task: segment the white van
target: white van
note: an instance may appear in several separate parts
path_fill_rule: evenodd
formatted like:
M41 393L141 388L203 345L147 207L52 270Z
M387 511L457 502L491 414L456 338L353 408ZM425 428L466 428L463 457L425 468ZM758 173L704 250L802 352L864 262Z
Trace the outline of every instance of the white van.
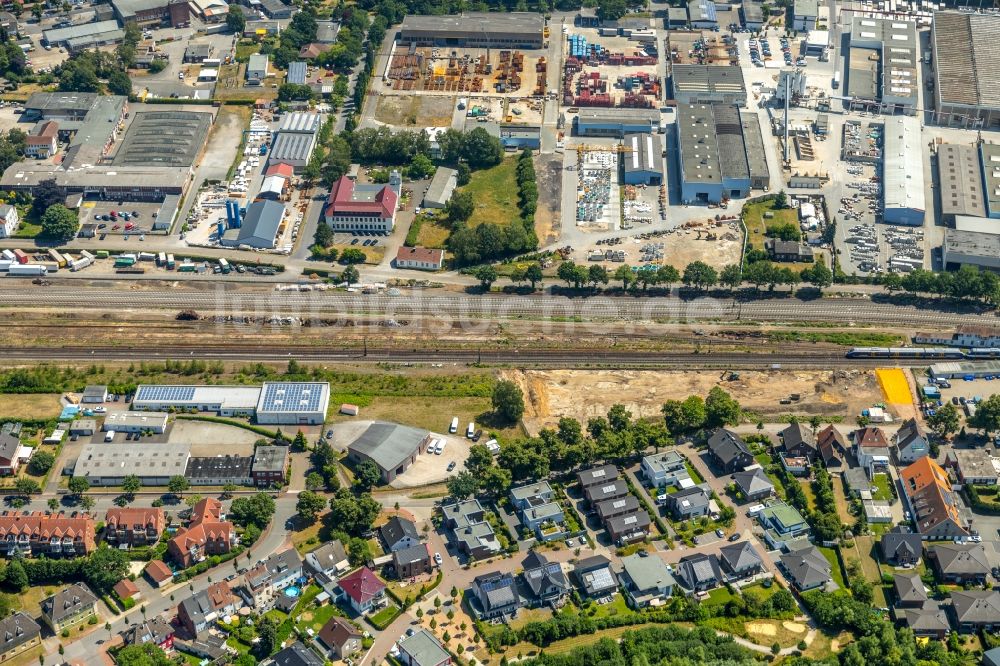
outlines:
M439 455L443 453L447 442L443 439L439 439L437 443L437 447L435 453Z
M107 442L112 442L115 436L115 431L111 430L106 432L104 441Z
M452 419L450 424L449 433L453 434L457 433L459 425L459 420L457 416Z
M438 438L434 438L429 446L428 451L438 456L441 452L442 440Z
M469 422L466 433L466 437L470 439L474 436L475 432L475 422Z

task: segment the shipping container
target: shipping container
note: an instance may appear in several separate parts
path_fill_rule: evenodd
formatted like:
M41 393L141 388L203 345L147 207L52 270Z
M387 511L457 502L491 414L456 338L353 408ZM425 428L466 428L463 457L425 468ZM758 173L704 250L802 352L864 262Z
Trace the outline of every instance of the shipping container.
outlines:
M16 261L16 257L14 253L10 250L4 248L0 254L3 258L3 259L11 261Z
M14 276L42 276L47 275L48 271L45 266L38 264L19 264L15 265L11 265L9 269L9 275Z
M152 253L146 252L140 252L137 256L137 261L153 261L156 259L156 255Z
M178 272L196 272L196 264L188 262L183 262L177 268Z
M54 249L48 249L47 253L50 258L55 263L60 267L65 267L67 262L65 258L57 251Z
M27 254L21 250L15 248L14 252L17 263L23 265L28 263L29 259Z
M158 255L156 265L162 267L166 265L166 253L161 251Z
M232 271L228 261L224 258L220 258L218 262L220 268L223 274L228 274Z
M95 257L99 259L107 259L109 256L109 252L106 250L97 250L95 254Z
M121 255L115 259L114 266L115 268L126 267L130 267L136 263L135 257L127 255Z
M74 261L70 263L70 270L74 272L78 271L89 266L94 263L94 257L82 256L81 258Z
M0 259L0 272L7 272L12 265L17 265L16 262L8 259Z

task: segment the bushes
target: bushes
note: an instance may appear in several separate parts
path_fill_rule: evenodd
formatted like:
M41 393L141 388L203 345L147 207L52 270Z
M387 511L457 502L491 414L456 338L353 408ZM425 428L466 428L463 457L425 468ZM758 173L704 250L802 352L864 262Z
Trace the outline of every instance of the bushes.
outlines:
M996 501L996 496L995 492L989 492L989 489L969 484L964 487L965 495L971 508L979 512L997 515L1000 515L1000 502ZM992 495L992 499L987 498Z

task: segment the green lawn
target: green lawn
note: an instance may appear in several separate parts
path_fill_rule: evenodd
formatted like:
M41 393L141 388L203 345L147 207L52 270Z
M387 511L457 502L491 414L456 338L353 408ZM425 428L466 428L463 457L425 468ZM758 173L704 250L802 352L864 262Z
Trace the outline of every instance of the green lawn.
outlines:
M873 479L873 493L872 497L876 500L890 500L893 498L890 487L890 480L888 474L876 474Z
M767 228L776 225L790 223L798 227L798 214L796 209L773 210L774 200L769 200L763 202L748 204L743 209L745 222L749 236L748 241L753 248L763 249ZM764 214L768 212L773 212L773 217L765 219Z
M42 228L40 224L35 224L24 219L23 218L17 230L14 235L15 238L26 239L32 239L38 236L41 232Z
M323 626L335 615L344 616L344 613L335 605L331 603L318 608L314 608L304 611L297 617L296 628L299 632L305 632L309 629L312 629L314 633L318 633Z
M685 460L685 465L688 472L692 480L697 484L701 484L705 482L705 481L701 474L697 470L689 461Z
M518 189L515 174L517 160L512 157L504 160L499 166L474 172L469 183L461 189L470 193L475 203L475 209L469 221L469 227L485 223L493 223L500 226L506 226L520 218L520 212L518 206Z
M724 605L736 597L725 587L719 587L709 592L709 596L702 603L709 605Z
M375 626L380 626L385 627L397 616L401 613L400 609L394 605L390 604L376 613L370 616L369 619Z
M830 564L831 568L831 575L834 582L842 589L848 589L844 572L841 567L835 550L830 547L817 546L818 549L824 556Z

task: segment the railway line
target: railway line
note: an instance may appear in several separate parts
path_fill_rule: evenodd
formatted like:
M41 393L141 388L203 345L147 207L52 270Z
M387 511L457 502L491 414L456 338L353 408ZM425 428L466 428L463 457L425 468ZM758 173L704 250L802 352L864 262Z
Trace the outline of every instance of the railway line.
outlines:
M407 292L396 296L337 292L243 292L221 289L213 291L189 291L168 286L130 290L97 287L39 286L25 284L23 289L9 290L0 295L0 307L32 308L78 308L111 309L121 312L145 309L192 309L203 315L216 314L287 317L376 316L389 320L417 321L437 318L470 323L522 319L544 322L615 322L728 321L856 323L915 327L936 326L951 328L959 324L982 324L996 315L952 312L848 298L823 298L810 301L779 299L744 301L706 297L688 300L672 297L643 298L609 297L572 298L550 295L518 296Z

